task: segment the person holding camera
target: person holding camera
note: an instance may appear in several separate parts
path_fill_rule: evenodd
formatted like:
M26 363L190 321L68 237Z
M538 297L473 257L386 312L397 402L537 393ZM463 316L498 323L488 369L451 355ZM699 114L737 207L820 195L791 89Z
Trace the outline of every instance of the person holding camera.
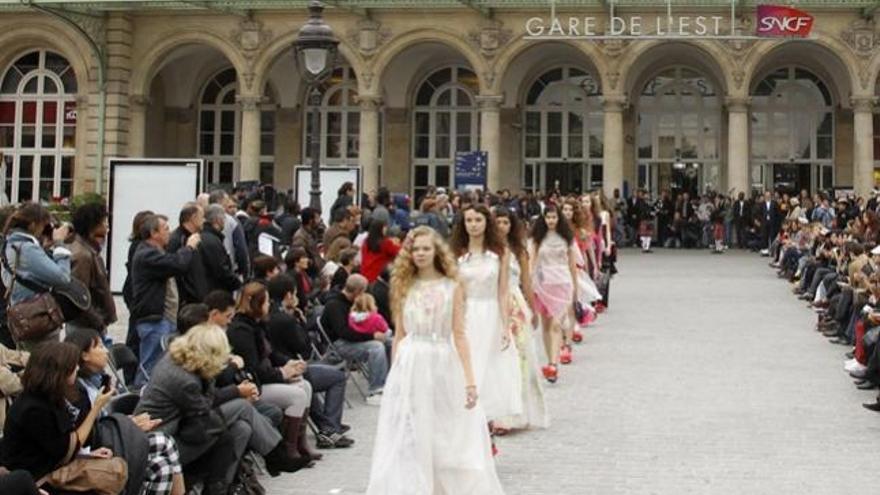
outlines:
M4 232L6 241L3 250L2 279L4 286L11 289L7 295L7 302L10 307L34 298L40 294L63 288L71 282L71 251L62 245L71 232L69 226L53 224L50 213L44 206L34 203L25 203L8 219ZM34 335L27 339L18 338L18 347L22 350L30 351L43 342L58 341L61 329L60 325L42 335ZM49 250L44 249L44 240L49 244Z

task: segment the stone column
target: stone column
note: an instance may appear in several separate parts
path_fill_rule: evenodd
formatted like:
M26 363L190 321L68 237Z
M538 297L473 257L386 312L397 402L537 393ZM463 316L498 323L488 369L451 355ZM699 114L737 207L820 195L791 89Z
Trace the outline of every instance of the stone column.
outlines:
M853 160L854 164L853 171L853 184L856 194L867 197L874 187L873 170L874 166L873 145L873 107L877 99L871 96L858 96L852 98L854 118Z
M749 159L750 153L749 142L748 109L750 98L746 97L726 97L725 102L728 113L727 174L727 189L734 189L734 195L743 191L748 198L750 191L750 170Z
M146 110L150 103L149 98L143 95L131 95L129 98L129 132L127 157L141 157L145 156L146 129Z
M359 95L360 113L359 140L359 159L362 176L362 185L363 191L357 190L358 194L377 190L380 184L379 169L379 109L381 105L381 98L376 95Z
M480 109L481 126L480 131L480 150L488 153L487 173L487 190L496 192L501 186L501 166L500 155L501 151L500 132L500 107L504 97L500 95L481 95L476 98Z
M239 181L260 180L260 135L261 129L260 112L261 96L241 95L236 97L241 107L240 171Z
M623 194L624 150L624 137L623 114L627 104L626 98L622 95L609 95L602 98L604 117L603 139L604 143L603 176L603 189L607 197L611 198L615 189L620 189L621 198Z

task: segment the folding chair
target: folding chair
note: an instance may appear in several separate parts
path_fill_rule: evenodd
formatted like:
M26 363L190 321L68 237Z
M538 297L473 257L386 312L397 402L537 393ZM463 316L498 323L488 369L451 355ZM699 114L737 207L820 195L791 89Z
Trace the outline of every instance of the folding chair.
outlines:
M352 368L360 372L368 382L369 380L369 372L361 361L345 359L332 341L324 328L320 318L318 318L316 326L321 337L327 345L327 352L321 357L325 362L332 352L342 360L343 370L347 377L354 385L359 394L360 394L365 401L367 397L367 392L363 389L351 372Z
M117 380L118 386L127 393L130 389L129 382L125 377L132 377L132 383L138 369L148 377L146 370L140 364L138 359L130 348L124 344L119 343L111 346L109 350L109 366L111 371Z

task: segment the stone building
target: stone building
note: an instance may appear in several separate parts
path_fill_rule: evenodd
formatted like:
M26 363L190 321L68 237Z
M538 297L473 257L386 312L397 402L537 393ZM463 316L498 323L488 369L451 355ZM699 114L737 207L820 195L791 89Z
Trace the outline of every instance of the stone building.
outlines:
M865 194L875 185L875 168L880 168L880 119L877 110L880 34L876 1L800 0L797 5L814 19L807 38L756 38L756 1L684 0L355 0L330 2L324 16L341 42L337 71L322 87L323 104L310 108L290 47L307 15L304 0L120 1L0 0L0 138L6 193L12 201L106 190L106 157L204 157L211 184L257 179L291 189L294 165L307 163L309 112L321 112L321 164L361 166L366 191L382 186L417 194L430 185L453 186L456 151L488 151L488 187L516 190L623 188L745 191L764 188L811 189L850 186ZM615 16L624 26L618 36L611 32Z

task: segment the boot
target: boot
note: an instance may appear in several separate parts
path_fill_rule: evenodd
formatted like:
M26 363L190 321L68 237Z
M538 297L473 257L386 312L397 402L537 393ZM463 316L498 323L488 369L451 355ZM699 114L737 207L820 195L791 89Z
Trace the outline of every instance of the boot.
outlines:
M296 417L284 416L282 424L283 444L288 458L296 460L303 458L308 461L307 467L313 467L314 463L311 457L307 455L302 455L298 449L301 426L303 424L302 417Z
M307 429L307 419L309 416L309 409L306 408L299 424L299 431L297 447L300 454L304 456L307 456L316 461L323 459L323 454L316 451L309 445L306 427Z
M309 457L301 456L291 458L288 454L285 442L281 441L273 450L264 456L267 471L273 477L277 476L282 472L292 473L310 465L313 461Z

